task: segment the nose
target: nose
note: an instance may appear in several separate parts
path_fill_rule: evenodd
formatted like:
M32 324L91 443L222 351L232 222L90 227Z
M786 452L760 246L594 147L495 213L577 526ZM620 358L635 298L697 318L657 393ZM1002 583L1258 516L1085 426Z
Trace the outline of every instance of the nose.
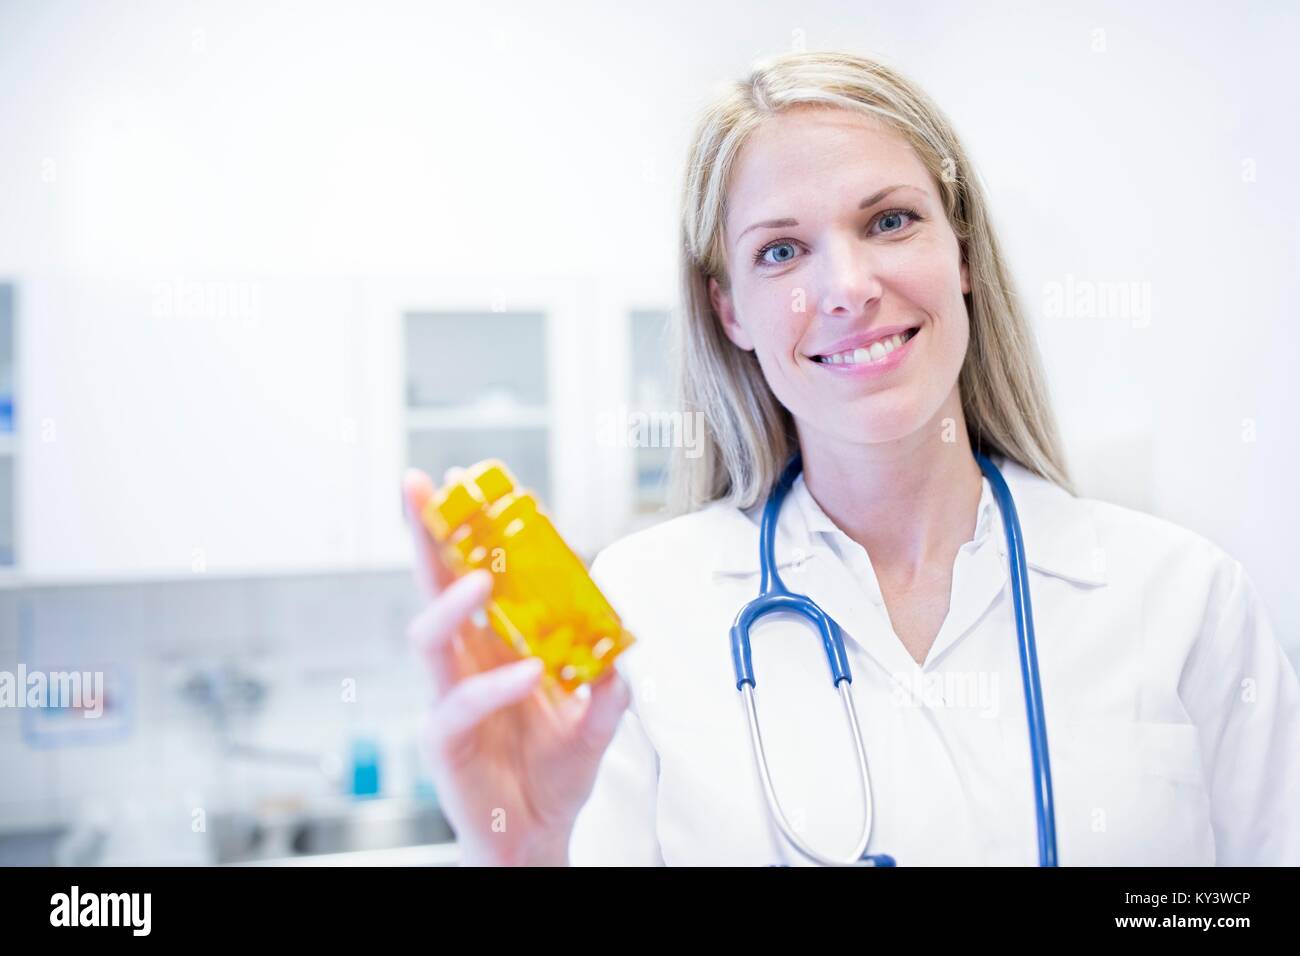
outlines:
M823 314L832 317L850 319L865 316L879 301L883 292L879 264L873 250L856 236L838 237L827 245L819 278L822 284L821 310Z

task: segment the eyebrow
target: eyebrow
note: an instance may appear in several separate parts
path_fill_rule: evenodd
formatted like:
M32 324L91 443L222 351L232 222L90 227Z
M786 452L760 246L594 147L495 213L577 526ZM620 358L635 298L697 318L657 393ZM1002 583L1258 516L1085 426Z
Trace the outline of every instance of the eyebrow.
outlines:
M757 222L749 226L736 237L736 244L749 231L760 228L785 228L799 225L798 220L791 218L780 218ZM874 205L891 193L899 189L912 188L907 184L895 184L882 189L861 200L857 209L862 210Z

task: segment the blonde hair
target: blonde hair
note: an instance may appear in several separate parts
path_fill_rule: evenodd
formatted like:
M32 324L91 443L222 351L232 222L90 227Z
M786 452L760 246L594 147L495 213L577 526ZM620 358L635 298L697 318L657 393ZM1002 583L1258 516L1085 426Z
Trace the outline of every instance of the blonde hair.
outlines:
M953 127L926 94L891 68L867 58L843 52L789 53L757 63L748 77L729 86L703 113L691 141L683 191L680 269L682 302L675 316L676 388L680 409L704 415L703 448L673 449L669 507L675 512L690 511L720 499L746 509L764 497L798 446L792 415L776 400L753 353L739 348L727 338L709 300L708 279L714 277L727 289L723 232L727 187L734 164L747 138L767 117L800 104L841 107L876 116L906 138L935 180L969 271L971 292L965 295L970 323L969 347L958 380L970 444L987 454L999 454L1074 493L1064 461L1036 346L1017 302L1011 279L990 220L984 195Z

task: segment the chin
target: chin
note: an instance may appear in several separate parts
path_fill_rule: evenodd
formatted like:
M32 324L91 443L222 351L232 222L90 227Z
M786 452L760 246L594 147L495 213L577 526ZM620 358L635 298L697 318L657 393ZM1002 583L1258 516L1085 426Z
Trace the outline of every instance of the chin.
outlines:
M884 415L877 412L869 412L865 415L839 417L829 422L824 414L820 416L821 421L814 419L809 423L823 433L853 444L882 444L900 440L926 427L929 420L924 415L912 414Z
M904 438L927 426L932 417L927 405L915 397L908 399L884 393L865 397L851 404L847 414L834 423L826 423L832 426L831 430L849 440L859 443L887 443Z

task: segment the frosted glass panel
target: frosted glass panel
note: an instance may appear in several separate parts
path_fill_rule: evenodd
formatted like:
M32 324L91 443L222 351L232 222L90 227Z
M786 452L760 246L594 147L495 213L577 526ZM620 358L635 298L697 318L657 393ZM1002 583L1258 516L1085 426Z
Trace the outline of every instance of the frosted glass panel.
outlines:
M466 466L488 457L501 458L523 484L539 494L544 505L550 502L550 491L548 461L548 430L544 428L495 428L478 430L464 429L430 430L413 432L410 437L409 460L412 465L429 473L435 483L440 484L445 470L452 466Z
M668 410L671 403L668 354L668 312L635 311L631 314L632 380L631 402L639 408Z
M546 316L542 313L479 312L409 313L405 316L406 394L408 413L408 461L440 482L447 467L469 465L488 457L501 458L526 486L548 501L550 492Z
M630 404L636 410L646 412L672 412L672 400L668 351L669 313L662 311L633 311L631 315L631 389ZM670 447L651 447L648 434L634 449L636 482L636 506L639 511L656 511L665 503Z
M406 350L406 402L411 408L486 405L506 408L513 405L540 406L547 402L545 316L537 313L410 313L405 316Z

